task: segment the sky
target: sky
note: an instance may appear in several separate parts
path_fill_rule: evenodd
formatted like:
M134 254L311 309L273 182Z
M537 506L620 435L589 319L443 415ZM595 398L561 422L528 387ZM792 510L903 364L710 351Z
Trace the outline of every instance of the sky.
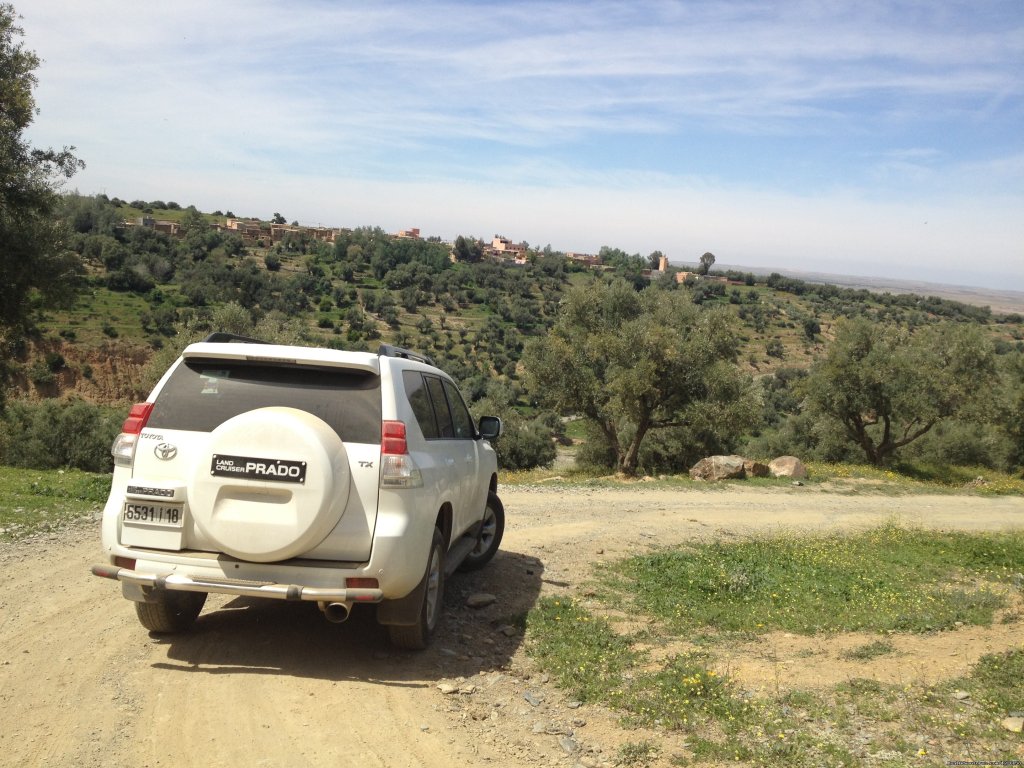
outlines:
M644 256L659 249L676 265L693 264L708 250L720 264L921 280L1024 291L1024 3L1019 0L869 0L550 2L346 2L339 0L150 0L14 0L27 46L42 58L35 95L40 112L27 134L35 147L74 146L87 165L65 189L126 199L161 200L267 219L277 212L304 225L420 228L423 236L501 236L559 250L596 253L604 244Z

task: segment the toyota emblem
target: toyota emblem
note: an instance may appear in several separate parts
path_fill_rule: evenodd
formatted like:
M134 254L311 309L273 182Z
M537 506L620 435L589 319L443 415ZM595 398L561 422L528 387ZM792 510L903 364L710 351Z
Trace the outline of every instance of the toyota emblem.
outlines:
M157 445L154 450L154 454L158 459L166 461L172 460L177 455L177 447L169 443L164 442Z

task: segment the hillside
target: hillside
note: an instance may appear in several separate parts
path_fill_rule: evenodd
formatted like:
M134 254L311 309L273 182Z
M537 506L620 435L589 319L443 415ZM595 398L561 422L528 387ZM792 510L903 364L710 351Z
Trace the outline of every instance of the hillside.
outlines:
M648 259L613 248L602 249L603 264L593 269L549 249L528 251L525 265L485 256L482 241L465 237L469 261L451 262L452 246L435 241L389 235L378 228L361 228L317 231L254 219L237 220L231 212L206 214L171 203L68 196L65 213L75 232L72 244L86 267L76 305L40 316L36 335L15 347L12 382L18 397L34 399L73 395L96 403L124 403L143 396L149 383L144 370L156 352L179 343L183 325L202 330L214 309L232 301L259 317L274 313L295 323L308 344L369 349L384 341L428 353L462 382L473 400L484 395L491 381L504 381L521 407L530 403L519 385L518 362L525 342L550 328L565 290L616 274L644 287ZM655 289L688 290L697 302L725 306L736 316L741 338L740 365L758 377L786 368L804 369L823 352L839 320L857 316L914 327L942 320L979 324L992 335L1001 354L1024 349L1024 324L1019 314L999 315L984 307L930 295L882 292L730 270L679 286L670 273L655 282ZM225 226L231 221L244 223L234 231Z

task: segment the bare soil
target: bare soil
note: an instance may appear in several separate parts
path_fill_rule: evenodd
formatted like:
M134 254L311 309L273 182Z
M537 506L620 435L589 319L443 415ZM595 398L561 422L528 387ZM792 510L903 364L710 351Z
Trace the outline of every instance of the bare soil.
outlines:
M598 766L611 764L621 743L666 736L621 730L613 713L568 701L527 658L518 621L542 594L585 594L593 563L677 542L746 536L757 532L858 530L893 520L906 525L966 531L994 531L1024 528L1024 500L1016 497L846 495L799 488L678 491L637 486L616 489L505 488L501 493L508 516L503 550L486 570L449 579L444 628L432 648L419 654L394 651L369 610L340 626L326 623L314 606L212 596L192 632L171 638L148 635L115 583L90 576L89 565L100 560L97 525L85 525L0 547L0 766L423 766ZM898 651L869 662L844 661L844 653L875 638L852 635L804 638L778 634L730 650L723 663L748 687L768 691L829 684L855 676L897 681L942 680L964 674L981 654L1020 646L1021 619L990 627L891 639ZM496 602L481 609L468 608L468 596L493 593Z

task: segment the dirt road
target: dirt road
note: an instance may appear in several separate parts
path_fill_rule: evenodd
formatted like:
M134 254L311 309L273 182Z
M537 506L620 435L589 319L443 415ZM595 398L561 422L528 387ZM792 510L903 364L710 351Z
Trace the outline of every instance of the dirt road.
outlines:
M620 489L503 489L508 519L503 550L486 570L449 579L444 630L431 649L418 655L393 651L368 612L342 625L327 624L313 606L212 597L191 633L171 639L149 637L115 583L90 576L89 565L99 560L98 528L89 525L0 547L0 766L396 766L595 766L609 764L618 738L608 713L569 703L531 666L515 623L542 593L572 592L586 582L592 562L684 540L783 530L852 530L894 520L909 525L976 531L1024 528L1024 500L1019 498L847 495L806 489L652 490L639 486ZM498 598L485 609L468 609L465 598L484 591Z

